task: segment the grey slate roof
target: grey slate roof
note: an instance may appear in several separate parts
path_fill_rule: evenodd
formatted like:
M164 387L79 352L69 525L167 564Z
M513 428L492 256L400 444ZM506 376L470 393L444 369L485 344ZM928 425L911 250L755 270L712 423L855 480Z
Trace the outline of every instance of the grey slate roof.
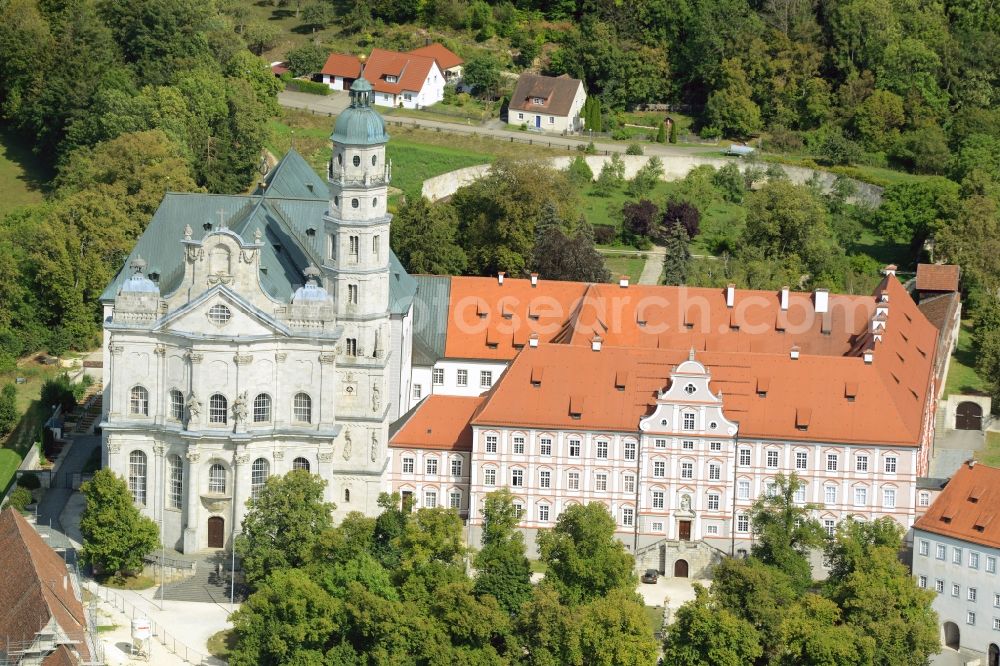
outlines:
M451 280L450 276L418 275L411 278L416 283L416 296L414 308L413 323L412 364L418 366L431 366L444 355L448 324Z
M271 297L288 303L296 289L304 284L303 270L311 264L322 264L323 217L328 207L328 187L297 152L291 150L269 175L266 189L251 195L224 195L193 193L167 193L149 224L118 273L101 295L101 302L113 301L125 279L132 275L128 267L140 253L147 261L146 276L156 276L161 295L172 293L180 284L184 274L184 249L181 242L186 224L192 226L192 240L202 240L209 231L220 227L220 211L227 227L248 243L253 242L255 229L263 233L260 261L262 286ZM417 285L390 251L390 312L401 315L410 308Z

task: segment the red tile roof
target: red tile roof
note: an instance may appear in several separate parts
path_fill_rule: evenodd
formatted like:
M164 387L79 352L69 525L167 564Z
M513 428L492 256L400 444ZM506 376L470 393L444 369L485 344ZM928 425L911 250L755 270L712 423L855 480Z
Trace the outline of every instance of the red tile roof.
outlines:
M397 94L403 91L420 91L435 62L433 58L379 49L373 49L364 67L364 76L371 84L375 91L393 94ZM387 76L396 77L396 81L391 83L385 80Z
M286 63L277 63L272 65L271 65L270 69L274 75L279 76L285 73L290 71L290 70Z
M0 585L0 654L8 649L8 644L33 640L36 633L54 619L63 633L76 642L75 648L87 661L90 651L85 639L86 620L81 602L77 599L64 561L39 535L18 512L9 508L0 512L0 570L3 574L3 581Z
M995 548L1000 548L1000 469L978 464L963 464L954 475L927 511L915 524L915 528Z
M391 438L390 446L396 448L413 448L470 451L472 446L472 429L469 421L484 401L484 397L477 397L430 395L418 406L405 423Z
M357 79L361 75L362 65L360 59L353 55L333 53L329 55L326 62L321 70L322 75L323 74L351 79Z
M409 53L415 55L429 57L435 60L439 68L443 71L464 64L463 59L439 43L434 43L426 46L411 50Z
M539 111L554 115L565 116L569 114L574 98L582 85L581 81L564 75L557 77L544 76L527 73L523 73L519 77L515 89L510 98L509 108L522 111ZM535 104L532 99L542 99L542 104Z
M918 264L916 279L916 290L921 291L958 291L959 285L960 269L958 265L942 264Z

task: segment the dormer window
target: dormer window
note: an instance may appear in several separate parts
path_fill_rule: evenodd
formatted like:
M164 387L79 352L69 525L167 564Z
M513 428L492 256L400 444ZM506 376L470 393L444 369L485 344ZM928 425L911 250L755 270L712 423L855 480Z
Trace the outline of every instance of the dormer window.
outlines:
M396 83L398 79L397 80L397 76L393 75L388 75L388 74L384 76L384 80L388 83Z
M532 97L531 99L531 103L535 105L543 105L545 102L544 98L538 97Z

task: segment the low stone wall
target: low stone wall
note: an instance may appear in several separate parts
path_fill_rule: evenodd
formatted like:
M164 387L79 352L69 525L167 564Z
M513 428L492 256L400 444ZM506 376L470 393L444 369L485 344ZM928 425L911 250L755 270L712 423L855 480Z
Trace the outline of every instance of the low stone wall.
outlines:
M429 179L423 182L422 194L432 202L453 195L457 189L483 176L491 167L487 164L458 169ZM752 165L765 166L759 163L751 163L743 160L690 155L660 156L664 169L663 180L670 181L682 179L696 166L708 165L718 168L730 163L735 164L743 171ZM839 176L833 173L796 166L780 165L793 183L803 184L817 175L825 191L829 191ZM862 202L876 207L881 204L883 188L850 178L857 192L848 200L852 203ZM626 178L632 178L641 167L649 160L650 156L622 155ZM610 156L589 155L584 158L596 176L605 163L610 160ZM575 157L559 156L545 161L555 168L564 170Z

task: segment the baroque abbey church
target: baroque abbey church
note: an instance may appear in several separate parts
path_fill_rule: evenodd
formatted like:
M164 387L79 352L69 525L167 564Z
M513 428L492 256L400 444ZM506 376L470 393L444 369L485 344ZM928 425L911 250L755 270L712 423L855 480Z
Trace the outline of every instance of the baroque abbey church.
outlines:
M386 161L386 124L372 107L371 86L362 77L351 87L351 105L336 119L325 182L293 150L251 195L167 194L118 276L103 294L105 342L104 463L127 480L135 501L147 515L163 520L166 545L187 552L227 547L251 500L270 476L302 468L324 478L337 520L353 510L375 516L380 492L398 491L417 507L450 507L465 519L471 544L478 542L482 496L499 488L511 489L528 542L573 503L601 502L615 518L619 537L644 565L679 575L694 574L718 555L749 548L749 507L756 497L774 491L777 473L795 473L806 482L794 500L815 505L816 518L830 531L847 515L868 520L888 515L908 528L924 501L915 483L926 471L947 345L888 266L872 295L717 289L546 281L545 275L476 277L409 276L390 249L391 216L386 209L392 166Z

